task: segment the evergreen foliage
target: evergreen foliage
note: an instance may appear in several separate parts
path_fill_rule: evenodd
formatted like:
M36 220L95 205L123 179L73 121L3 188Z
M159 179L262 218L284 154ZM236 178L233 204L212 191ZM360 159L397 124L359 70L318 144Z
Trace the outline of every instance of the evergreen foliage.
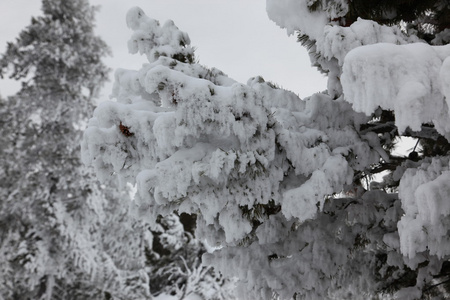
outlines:
M131 217L127 193L102 188L80 161L80 142L82 130L93 107L92 101L107 78L108 70L101 58L108 53L107 45L93 33L94 9L86 1L42 0L43 15L32 19L31 24L22 31L14 43L9 43L6 53L0 59L0 74L22 81L22 88L15 96L1 100L0 109L2 134L0 145L1 154L0 183L0 299L141 299L148 294L148 277L144 271L145 255L142 235L146 229L142 224Z

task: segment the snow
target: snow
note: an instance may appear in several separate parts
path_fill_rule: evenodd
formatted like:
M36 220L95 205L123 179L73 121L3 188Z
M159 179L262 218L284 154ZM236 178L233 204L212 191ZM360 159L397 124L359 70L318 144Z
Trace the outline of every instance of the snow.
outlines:
M394 111L396 116L395 123L401 134L408 128L420 132L422 123L433 123L441 134L446 135L450 133L448 109L447 99L443 96L448 92L445 84L438 84L447 80L448 73L447 69L448 62L444 64L444 59L450 55L450 46L432 46L422 43L416 43L404 45L398 45L382 43L372 45L362 46L351 51L346 55L341 80L346 100L351 103L355 110L370 115L379 107Z
M443 62L439 72L440 81L441 89L442 92L445 97L447 107L450 107L450 57L447 57Z
M325 26L327 22L327 15L321 12L310 12L308 6L308 0L266 0L266 8L269 18L282 28L286 28L288 34L291 35L297 30L316 39L322 35Z
M405 216L402 217L398 225L400 240L400 248L402 253L409 258L413 258L419 253L429 249L430 254L435 255L440 259L450 254L450 239L447 232L450 225L450 202L447 197L450 193L450 171L448 158L435 158L429 162L423 163L421 167L417 169L407 169L400 182L399 191L399 196L402 201L402 205L405 210Z
M167 21L163 26L160 26L159 22L146 16L146 15L142 9L138 7L134 7L127 12L126 19L127 26L134 31L132 36L128 43L129 52L133 54L136 53L145 54L150 62L157 60L159 56L166 56L170 57L177 53L181 53L185 55L192 54L193 50L190 46L186 47L185 46L190 44L190 40L187 34L178 30L178 29L171 20Z
M344 27L335 25L327 25L322 36L317 41L317 50L328 60L336 59L341 67L346 56L353 49L366 45L370 45L382 43L397 44L405 44L409 42L415 42L419 40L413 36L409 37L404 35L399 28L379 24L373 21L359 18L352 24L348 27Z
M331 194L340 192L345 184L351 184L353 176L353 172L348 166L347 161L340 155L328 158L319 169L314 171L309 179L300 187L287 191L284 195L282 210L287 219L295 217L301 222L315 217L317 209L322 210L326 196Z

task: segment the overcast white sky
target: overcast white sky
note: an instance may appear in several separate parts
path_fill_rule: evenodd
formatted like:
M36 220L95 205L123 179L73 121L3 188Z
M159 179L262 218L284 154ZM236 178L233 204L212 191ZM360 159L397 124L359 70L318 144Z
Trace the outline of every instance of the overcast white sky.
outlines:
M306 50L297 42L295 36L287 37L285 30L279 28L267 17L264 0L90 0L91 4L100 5L101 9L97 16L97 32L111 47L114 56L105 60L106 64L113 69L120 68L138 69L146 60L144 56L128 54L127 42L131 32L126 26L125 17L127 10L135 5L141 7L147 15L162 22L171 18L179 28L189 34L193 46L197 49L196 54L201 64L220 69L233 78L244 83L251 77L260 75L269 80L304 97L326 89L326 79L316 69L312 68ZM40 15L41 2L37 0L0 0L0 51L4 52L7 41L13 41L20 30L30 23L31 16ZM0 94L5 96L14 92L18 86L4 80L0 85ZM106 98L111 88L111 83L104 90L102 97Z

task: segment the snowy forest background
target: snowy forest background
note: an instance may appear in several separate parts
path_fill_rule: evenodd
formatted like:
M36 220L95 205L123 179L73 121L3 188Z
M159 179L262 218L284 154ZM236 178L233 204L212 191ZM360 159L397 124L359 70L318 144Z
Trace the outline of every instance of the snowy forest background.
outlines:
M268 17L297 38L308 50L312 65L328 77L327 90L303 99L258 75L241 84L227 76L223 71L201 65L187 34L170 21L160 23L136 6L125 15L130 32L129 53L142 55L143 65L139 70L115 69L112 99L93 106L110 71L103 61L110 51L102 39L94 34L95 9L85 0L42 0L42 16L35 17L0 58L0 75L21 82L18 94L0 99L1 128L0 147L0 299L420 299L447 299L450 291L450 154L450 4L448 0L371 1L357 0L266 0ZM401 137L411 137L415 145L402 156L393 151Z

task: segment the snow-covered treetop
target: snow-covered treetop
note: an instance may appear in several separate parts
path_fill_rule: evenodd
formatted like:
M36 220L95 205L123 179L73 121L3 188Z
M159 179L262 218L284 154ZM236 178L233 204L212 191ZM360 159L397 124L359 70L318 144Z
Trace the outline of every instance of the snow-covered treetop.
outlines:
M16 43L9 43L7 51L0 61L0 76L8 75L17 80L23 80L24 86L33 86L38 87L43 95L51 94L55 96L65 93L66 97L79 98L80 95L95 96L99 86L97 82L102 82L107 76L108 69L101 63L101 58L108 53L108 49L103 40L94 35L93 28L95 9L89 6L87 0L73 1L62 1L44 0L42 6L43 16L32 18L31 25L21 32Z
M169 20L161 27L159 22L146 16L142 9L138 7L134 7L128 11L126 18L127 26L134 32L128 43L129 52L133 54L138 52L147 56L149 62L153 62L161 56L172 58L182 62L187 62L192 63L194 60L194 51L190 44L190 40L188 35L177 28L173 21Z

